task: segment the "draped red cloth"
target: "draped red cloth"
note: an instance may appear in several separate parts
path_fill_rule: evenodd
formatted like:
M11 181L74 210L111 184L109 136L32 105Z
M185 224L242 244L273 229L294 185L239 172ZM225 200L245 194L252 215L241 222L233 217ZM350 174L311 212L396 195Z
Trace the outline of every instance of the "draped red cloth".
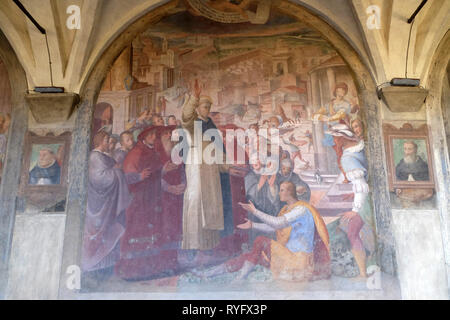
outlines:
M311 280L315 280L328 279L331 275L331 265L330 267L331 260L328 248L327 247L319 235L316 226L314 237L314 270L313 275Z
M136 145L128 154L124 161L123 170L128 179L134 178L128 186L133 198L132 202L126 212L126 229L121 241L120 255L121 259L116 265L116 274L125 279L140 279L147 278L175 269L177 265L177 250L166 250L163 246L165 242L162 232L162 201L161 179L163 163L160 155L156 149L145 145L142 141L138 141ZM151 176L141 181L135 181L135 177L147 168L151 169Z
M182 226L183 202L184 194L178 195L162 190L162 207L161 234L163 235L164 241L168 243L179 242L182 240ZM168 185L175 186L179 185L183 183L186 184L185 175L185 168L183 164L179 164L177 169L163 173L162 178ZM155 143L155 149L159 154L163 165L171 161L171 155L167 153L162 144L161 140L157 139ZM159 129L159 130L161 136L164 132L172 132L175 128L175 126L168 126Z
M183 202L184 194L178 195L166 191L162 191L163 212L162 219L162 233L167 241L172 242L180 242L182 238L182 224ZM185 174L185 169L183 165L179 165L178 168L163 175L163 179L170 185L176 186L184 182L183 177Z

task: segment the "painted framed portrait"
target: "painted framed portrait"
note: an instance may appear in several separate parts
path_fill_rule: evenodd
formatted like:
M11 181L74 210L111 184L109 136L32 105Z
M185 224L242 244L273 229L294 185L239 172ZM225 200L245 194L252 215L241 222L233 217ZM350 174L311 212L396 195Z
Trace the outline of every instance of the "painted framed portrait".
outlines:
M26 135L24 157L22 169L21 180L20 195L35 206L44 207L65 199L67 188L68 158L70 149L71 133L66 132L58 136L51 134L44 136L40 136L30 132Z
M386 152L388 168L388 175L390 191L394 192L395 190L404 188L413 189L434 189L435 185L433 171L433 163L431 154L428 130L427 126L423 125L415 130L411 124L406 123L400 129L390 124L385 124L383 128L385 139Z

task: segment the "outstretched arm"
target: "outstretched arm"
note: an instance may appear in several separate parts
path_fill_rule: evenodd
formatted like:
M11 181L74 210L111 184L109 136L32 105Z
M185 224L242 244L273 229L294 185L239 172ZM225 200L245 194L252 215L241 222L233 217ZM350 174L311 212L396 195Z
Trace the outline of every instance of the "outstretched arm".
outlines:
M253 223L251 228L262 232L268 233L272 233L276 231L276 229L264 223Z
M248 230L249 229L253 229L264 232L268 233L272 233L276 231L277 230L268 225L264 223L257 223L253 222L248 219L244 219L247 221L245 223L238 225L237 226L238 229Z
M299 217L305 213L305 207L297 207L291 211L293 213L289 215L288 218L286 216L276 217L269 215L256 209L252 202L248 203L250 204L239 203L244 209L252 213L256 217L258 218L266 224L276 230L285 228L291 226L289 225Z
M199 101L199 99L193 95L187 95L182 110L182 118L181 116L182 125L184 128L188 128L192 126L197 117L197 114L195 110L198 105Z

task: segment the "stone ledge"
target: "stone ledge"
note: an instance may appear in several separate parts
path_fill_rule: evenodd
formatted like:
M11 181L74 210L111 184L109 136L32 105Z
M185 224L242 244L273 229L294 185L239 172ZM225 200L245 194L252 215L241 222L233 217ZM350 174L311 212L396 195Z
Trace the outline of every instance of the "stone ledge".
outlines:
M420 110L423 105L428 94L428 90L418 87L409 87L389 86L381 89L383 99L389 109L393 112L416 112Z
M72 114L76 106L80 101L79 95L75 93L52 93L48 94L27 94L25 98L29 106L31 112L36 121L41 124L49 124L67 121Z

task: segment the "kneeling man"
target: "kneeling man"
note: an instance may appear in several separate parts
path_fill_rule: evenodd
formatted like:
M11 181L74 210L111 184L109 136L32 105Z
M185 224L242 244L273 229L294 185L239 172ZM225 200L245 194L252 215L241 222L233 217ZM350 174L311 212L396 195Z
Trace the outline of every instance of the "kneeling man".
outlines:
M270 269L275 279L303 281L322 279L330 277L329 236L324 222L317 210L306 202L298 201L295 184L288 181L280 184L280 200L288 204L281 209L277 217L264 213L256 209L252 202L248 204L241 204L241 206L264 223L254 223L247 219L245 223L237 227L241 229L257 229L269 233L276 233L276 241L262 235L256 239L251 252L243 254L209 270L196 273L203 277L209 277L228 272L235 272L240 271L236 281L245 278L258 264Z

